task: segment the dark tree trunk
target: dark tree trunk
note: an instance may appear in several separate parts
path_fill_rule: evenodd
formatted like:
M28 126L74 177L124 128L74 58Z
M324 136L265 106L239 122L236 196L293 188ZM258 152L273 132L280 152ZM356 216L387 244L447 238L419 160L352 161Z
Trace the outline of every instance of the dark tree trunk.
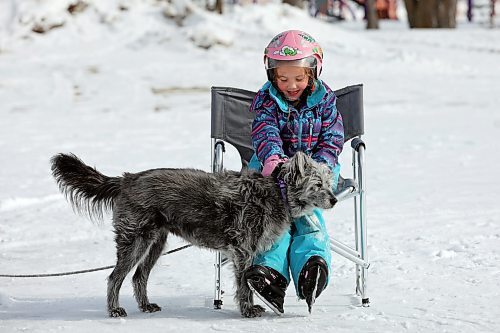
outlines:
M495 27L495 15L496 17L495 6L496 0L490 0L490 4L491 8L490 13L490 25L492 28Z
M445 28L456 28L456 18L457 4L457 0L442 0L438 2L438 27Z
M473 0L467 0L467 18L469 22L472 22L473 16L472 8L473 4Z
M456 18L457 0L405 0L405 4L407 11L410 28L456 28Z
M304 1L302 0L282 0L282 3L285 3L295 7L304 8Z
M369 29L378 29L379 27L378 18L375 5L375 0L366 0L365 5L365 10L366 14L367 24L366 28Z
M215 2L212 6L211 1L207 0L206 1L206 9L209 11L215 11L220 14L223 14L223 0L215 0Z
M223 0L216 0L215 6L215 10L220 14L224 13L223 12Z

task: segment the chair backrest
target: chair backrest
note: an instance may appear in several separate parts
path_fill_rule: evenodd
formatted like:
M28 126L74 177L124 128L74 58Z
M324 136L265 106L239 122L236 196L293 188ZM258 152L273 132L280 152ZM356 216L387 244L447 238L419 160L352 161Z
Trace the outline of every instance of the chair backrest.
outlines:
M253 155L253 150L251 142L251 129L255 114L249 110L256 92L236 88L224 87L212 87L211 108L211 138L223 140L231 144L238 150L244 166L246 165ZM335 91L337 98L336 107L343 117L344 129L345 142L355 137L364 134L363 93L363 85L359 84L343 88Z

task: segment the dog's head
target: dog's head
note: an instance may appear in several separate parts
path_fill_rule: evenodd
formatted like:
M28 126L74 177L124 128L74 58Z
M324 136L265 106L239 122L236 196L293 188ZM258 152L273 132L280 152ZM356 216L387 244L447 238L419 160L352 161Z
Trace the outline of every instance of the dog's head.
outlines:
M333 175L330 169L324 164L316 162L312 158L301 152L297 152L293 157L283 164L277 176L286 182L288 203L291 214L293 218L311 214L314 208L330 209L336 204L337 200L334 195L332 189Z

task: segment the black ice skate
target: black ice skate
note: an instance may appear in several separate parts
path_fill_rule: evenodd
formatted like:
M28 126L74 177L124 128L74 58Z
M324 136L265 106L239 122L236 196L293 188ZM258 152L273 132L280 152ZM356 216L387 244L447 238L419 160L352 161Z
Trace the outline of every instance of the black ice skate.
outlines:
M285 278L278 272L272 268L261 266L251 266L245 274L249 288L270 308L277 314L280 315L284 312L283 306L287 282Z
M299 298L305 299L308 305L309 314L311 313L313 304L314 304L316 299L326 287L328 275L328 269L326 261L322 258L318 256L313 256L305 264L299 276Z

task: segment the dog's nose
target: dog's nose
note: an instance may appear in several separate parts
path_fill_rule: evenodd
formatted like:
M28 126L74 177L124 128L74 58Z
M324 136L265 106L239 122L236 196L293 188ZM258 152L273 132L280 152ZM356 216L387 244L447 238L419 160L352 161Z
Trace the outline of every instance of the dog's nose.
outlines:
M337 202L337 200L335 196L333 196L330 198L330 202L332 206L333 207Z

